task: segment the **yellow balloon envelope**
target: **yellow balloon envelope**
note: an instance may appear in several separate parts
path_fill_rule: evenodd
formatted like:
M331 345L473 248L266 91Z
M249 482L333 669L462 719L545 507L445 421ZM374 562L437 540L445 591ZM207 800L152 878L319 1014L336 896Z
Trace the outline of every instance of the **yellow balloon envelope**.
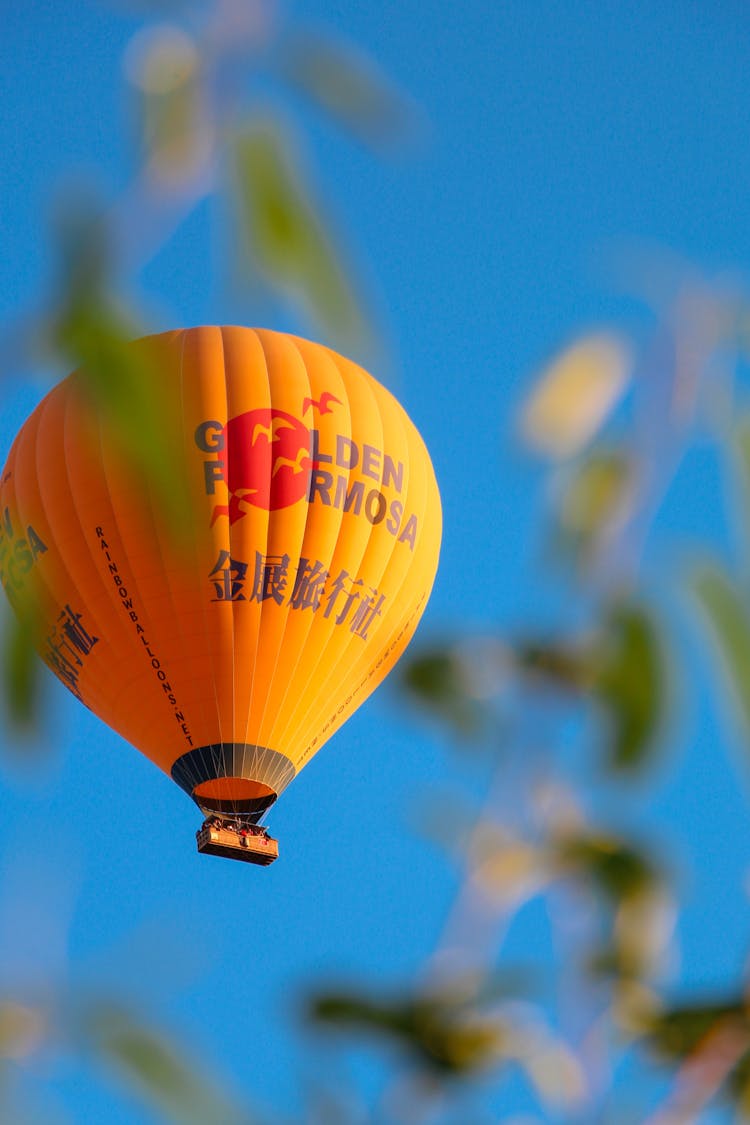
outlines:
M237 327L204 327L167 333L139 342L157 361L166 408L178 419L183 438L179 474L186 484L178 531L166 519L158 490L132 471L105 412L93 410L76 372L48 393L17 436L0 479L0 578L13 605L34 594L41 656L72 693L175 780L206 813L256 821L395 664L412 636L429 597L437 566L441 531L440 498L428 454L416 429L392 395L358 366L325 347L289 335Z

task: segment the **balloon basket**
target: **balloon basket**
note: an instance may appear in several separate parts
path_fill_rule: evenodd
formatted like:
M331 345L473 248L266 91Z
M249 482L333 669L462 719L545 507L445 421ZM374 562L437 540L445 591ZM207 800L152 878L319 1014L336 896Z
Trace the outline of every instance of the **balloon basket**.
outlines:
M253 825L249 826L239 821L229 820L218 821L214 818L208 818L196 834L198 852L265 866L271 863L278 858L278 841L269 836L265 828Z

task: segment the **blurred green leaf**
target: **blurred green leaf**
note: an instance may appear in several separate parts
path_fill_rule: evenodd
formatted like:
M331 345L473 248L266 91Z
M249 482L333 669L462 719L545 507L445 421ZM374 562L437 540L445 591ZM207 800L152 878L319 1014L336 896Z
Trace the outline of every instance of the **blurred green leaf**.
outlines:
M183 438L179 428L179 418L164 393L159 370L146 345L133 348L134 329L116 311L93 298L83 300L68 309L58 324L58 343L76 366L92 402L114 434L127 461L159 500L159 506L174 531L182 531L187 503L186 483L180 468L183 463Z
M617 406L628 387L632 370L632 349L628 341L612 334L597 333L576 341L552 361L535 384L524 406L521 418L521 430L528 445L537 452L554 460L563 460L580 452L594 437Z
M631 955L630 951L614 943L609 943L596 948L586 960L587 969L592 975L604 978L613 978L617 980L627 980L640 977L642 972L642 965L639 959Z
M197 43L184 29L176 24L162 22L140 30L131 41L125 56L126 72L137 93L149 176L165 181L180 181L195 172L207 156L207 138L201 103L201 59Z
M98 294L102 297L110 292L113 254L112 239L113 235L100 201L87 191L81 191L71 198L66 198L57 216L55 233L59 263L58 285L60 293L59 306L64 309L67 305L88 294Z
M704 1057L704 1079L710 1099L730 1097L741 1111L741 1120L746 1120L750 1081L750 1017L745 998L741 996L728 1001L678 1005L655 1012L643 1022L642 1030L646 1044L660 1059L673 1065L692 1064L695 1070L698 1057Z
M656 743L655 737L664 705L665 679L660 641L655 622L645 609L631 603L620 603L609 609L601 626L594 634L575 641L556 642L527 639L518 641L512 651L516 668L525 675L571 693L590 696L604 708L609 728L607 759L609 765L617 770L634 769L643 765Z
M635 1032L659 1059L673 1066L690 1066L695 1082L704 1089L698 1091L699 1108L705 1108L712 1100L729 1098L736 1103L740 1114L738 1120L746 1120L750 1101L750 1017L746 999L741 996L729 1000L686 1003L669 1007L642 1009Z
M720 1026L730 1021L750 1036L750 1024L746 1002L743 997L719 1003L691 1004L674 1005L655 1014L646 1030L647 1043L659 1056L674 1061L680 1061L695 1052L708 1035Z
M433 1072L449 1075L467 1075L500 1061L505 1037L502 1022L482 1014L463 999L448 992L443 994L407 997L390 1001L372 999L349 993L331 993L317 997L310 1003L309 1016L315 1023L330 1025L342 1031L357 1030L379 1036L406 1050L413 1058Z
M346 276L319 213L304 185L302 175L278 126L259 124L236 136L234 144L237 184L241 218L248 243L250 264L257 268L269 286L285 295L302 301L329 334L350 344L364 336L364 322L354 297L350 281Z
M42 646L41 611L33 582L27 578L23 585L6 584L3 589L13 611L0 614L2 626L2 686L5 714L18 731L30 732L36 724L39 713L39 700L42 686L41 675L42 665L38 654Z
M118 1005L98 1004L89 1011L85 1023L89 1041L97 1053L120 1074L127 1086L142 1093L164 1116L182 1125L251 1125L253 1119L248 1112L232 1104L223 1092L213 1085L194 1058L188 1056L183 1045L145 1026Z
M658 872L649 857L631 845L609 834L562 835L554 844L554 856L562 871L586 879L616 907L624 899L640 895L652 889L659 880Z
M737 586L718 565L701 567L692 578L691 588L708 623L719 650L721 661L731 686L732 695L744 722L746 733L750 732L750 612L747 602Z
M728 1092L736 1100L741 1122L750 1119L750 1048L740 1059L731 1072L727 1080Z
M95 216L89 221L79 214L72 217L63 246L62 302L53 327L53 343L69 365L79 370L82 385L96 411L103 417L133 470L158 499L161 510L174 531L184 530L187 490L183 467L183 436L180 429L181 419L166 396L159 367L148 340L133 341L141 334L133 323L122 313L110 295L107 231Z
M371 60L343 42L312 33L296 35L289 40L282 58L282 69L287 78L326 112L360 139L381 149L404 140L414 132L415 116L412 106Z
M31 629L14 614L6 623L3 636L3 684L7 714L11 722L21 727L31 727L37 717L41 669Z
M560 500L557 514L559 539L563 548L571 551L578 561L587 562L606 539L607 533L617 521L623 518L632 495L635 469L630 456L623 450L598 450L574 466L567 476Z
M592 678L587 649L583 646L569 643L558 643L551 641L521 640L513 647L513 657L517 668L524 674L538 678L558 688L576 693L584 692L591 688Z
M484 714L481 702L470 694L464 665L457 653L447 646L423 651L412 657L407 654L397 667L398 680L406 694L415 702L428 710L433 717L452 726L460 736L476 735L481 728Z
M656 744L655 736L664 705L665 678L657 625L644 608L631 603L617 605L609 613L603 638L593 653L593 692L606 711L611 733L607 756L609 765L616 770L633 770L644 765Z

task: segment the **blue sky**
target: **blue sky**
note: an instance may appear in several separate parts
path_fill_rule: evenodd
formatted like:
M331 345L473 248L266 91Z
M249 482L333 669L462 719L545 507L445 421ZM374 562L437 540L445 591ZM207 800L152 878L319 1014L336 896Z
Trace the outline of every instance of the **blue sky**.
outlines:
M386 348L377 375L393 389L416 422L431 452L443 498L445 530L441 568L420 635L424 640L465 621L484 629L557 614L560 593L537 563L540 469L522 454L513 426L532 373L560 347L591 327L643 325L636 303L617 288L616 263L633 247L663 247L708 273L744 273L750 260L748 128L750 20L740 0L603 3L441 2L426 8L414 0L342 4L299 0L286 6L289 20L319 27L360 45L414 100L428 125L416 152L382 161L282 92L283 115L298 132L317 190L361 271ZM267 872L200 858L194 852L195 810L178 789L50 681L45 763L38 772L8 765L0 776L3 822L0 858L0 942L4 980L110 981L171 1024L254 1099L293 1111L299 1095L300 1043L290 1032L299 991L314 974L399 982L413 974L437 938L453 890L440 854L413 830L415 800L450 777L444 743L396 707L387 686L375 695L285 794L271 820L283 858ZM0 304L4 326L34 306L53 278L48 222L56 186L92 176L104 197L115 197L133 172L121 55L138 22L115 4L0 3L0 234ZM691 840L696 872L684 886L683 973L698 986L732 980L743 962L748 929L747 901L735 892L750 859L745 798L700 694L672 739L684 747L665 765L645 811L658 833ZM240 297L217 268L216 237L227 239L225 216L204 204L150 262L132 290L154 330L208 322L266 323L311 335L311 328L288 310ZM722 492L711 452L700 448L684 467L670 494L646 567L674 566L666 543L725 536L717 511ZM140 1110L113 1102L89 1073L60 1069L36 1108L43 1119L138 1121ZM0 425L0 458L51 374L41 369L32 381L8 369ZM241 1043L211 1047L208 1027L264 1028L250 1063ZM545 937L534 914L521 922L509 948L543 948Z

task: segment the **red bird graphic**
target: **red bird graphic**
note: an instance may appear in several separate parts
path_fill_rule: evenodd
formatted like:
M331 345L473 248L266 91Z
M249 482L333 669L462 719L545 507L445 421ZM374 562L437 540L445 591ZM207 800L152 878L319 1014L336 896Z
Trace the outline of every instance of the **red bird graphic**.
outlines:
M330 392L324 391L318 401L308 397L303 400L302 414L304 415L310 406L317 408L320 414L323 415L332 412L329 403L334 403L341 404L341 401Z

